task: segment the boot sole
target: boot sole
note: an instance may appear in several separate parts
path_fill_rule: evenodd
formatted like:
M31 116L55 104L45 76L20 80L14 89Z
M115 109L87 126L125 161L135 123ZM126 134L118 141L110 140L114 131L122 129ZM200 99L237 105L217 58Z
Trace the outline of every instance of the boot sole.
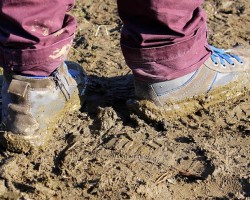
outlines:
M146 100L131 100L127 101L127 105L130 110L138 115L143 119L151 123L161 123L167 121L175 120L179 118L196 112L203 109L207 110L210 107L216 105L220 103L226 102L230 104L234 103L239 98L245 95L250 91L250 87L246 87L246 85L241 82L232 82L226 86L217 88L213 90L207 94L203 94L192 97L176 102L170 102L172 101L165 102L163 106L156 106L152 101Z

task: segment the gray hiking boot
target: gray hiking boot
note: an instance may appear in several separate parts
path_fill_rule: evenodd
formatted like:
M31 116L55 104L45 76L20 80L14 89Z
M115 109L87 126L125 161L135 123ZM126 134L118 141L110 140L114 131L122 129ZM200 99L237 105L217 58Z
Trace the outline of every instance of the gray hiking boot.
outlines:
M135 97L141 101L129 102L128 104L133 110L136 106L136 111L142 114L150 115L151 119L158 121L165 119L175 114L180 115L191 113L205 107L206 108L213 104L229 100L242 95L250 90L250 49L244 49L238 48L225 51L211 46L213 52L210 58L196 71L176 79L159 83L149 84L139 81L135 81ZM152 103L143 100L150 100Z
M34 147L43 146L52 134L60 117L69 112L79 109L84 101L87 82L87 77L81 66L73 62L64 62L50 77L40 78L28 77L14 74L10 75L4 75L4 79L2 89L2 122L3 130L1 133L0 142L11 151L20 152L27 152Z

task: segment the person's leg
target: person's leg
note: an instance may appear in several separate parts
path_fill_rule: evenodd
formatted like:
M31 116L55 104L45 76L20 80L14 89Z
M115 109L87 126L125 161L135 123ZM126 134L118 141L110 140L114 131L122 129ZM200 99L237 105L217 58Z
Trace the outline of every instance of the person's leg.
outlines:
M73 6L74 0L41 0L39 1L31 0L13 1L5 0L0 1L0 66L2 66L6 72L14 71L16 73L44 76L48 76L65 60L73 38L76 28L76 22L74 18L66 13Z
M156 82L174 79L198 69L203 62L209 57L211 51L208 50L207 37L206 17L201 5L204 0L189 0L191 1L181 0L178 1L174 0L118 0L118 8L120 16L124 23L121 36L121 45L127 65L132 69L136 79L146 81L151 83Z
M0 132L0 143L7 147L9 150L26 152L35 146L42 146L53 132L60 117L66 113L77 109L81 106L85 91L87 80L85 73L81 66L75 63L65 61L69 48L70 48L76 27L75 19L66 13L73 5L73 0L57 0L53 1L49 0L28 0L16 1L2 0L0 4L0 64L4 69L2 92L2 126L5 132Z
M121 47L126 61L128 65L132 70L135 78L135 93L136 99L143 100L150 100L160 107L167 104L166 111L173 112L176 108L177 112L194 110L192 106L197 109L200 103L204 103L207 99L209 105L215 100L218 102L243 94L246 89L250 89L250 50L244 49L234 49L227 52L207 45L207 31L205 11L201 7L203 0L178 0L117 0L119 13L124 24L121 35ZM149 113L153 111L152 116L157 116L156 109L150 108L147 112L145 109L150 103L146 101L138 101L146 103L139 112L144 111ZM163 108L160 108L159 116L163 116ZM203 95L201 100L192 97ZM203 99L205 94L209 94L209 98Z

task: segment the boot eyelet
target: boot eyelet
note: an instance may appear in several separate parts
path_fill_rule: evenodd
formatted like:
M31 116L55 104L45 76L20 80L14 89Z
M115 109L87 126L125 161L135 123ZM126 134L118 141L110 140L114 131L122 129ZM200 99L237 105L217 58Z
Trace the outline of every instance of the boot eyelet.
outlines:
M219 63L217 62L213 62L213 65L217 67L218 65L219 67Z
M244 61L239 62L240 65L244 65L245 64Z
M227 68L226 65L222 64L222 68L225 68L223 69Z
M236 66L235 63L230 63L231 66L234 67Z

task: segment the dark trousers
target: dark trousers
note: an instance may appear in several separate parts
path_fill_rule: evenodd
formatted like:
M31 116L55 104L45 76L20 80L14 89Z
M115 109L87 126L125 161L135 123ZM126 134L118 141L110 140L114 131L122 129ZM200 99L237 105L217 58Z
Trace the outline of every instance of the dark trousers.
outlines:
M201 6L203 0L117 0L119 13L124 24L121 36L121 46L126 61L128 65L132 70L136 78L150 82L155 82L173 79L179 77L195 70L209 57L210 53L207 43L207 31L205 14ZM6 72L12 71L32 75L49 75L65 60L76 30L76 22L74 18L66 13L73 7L74 0L0 0L0 65L3 66Z

